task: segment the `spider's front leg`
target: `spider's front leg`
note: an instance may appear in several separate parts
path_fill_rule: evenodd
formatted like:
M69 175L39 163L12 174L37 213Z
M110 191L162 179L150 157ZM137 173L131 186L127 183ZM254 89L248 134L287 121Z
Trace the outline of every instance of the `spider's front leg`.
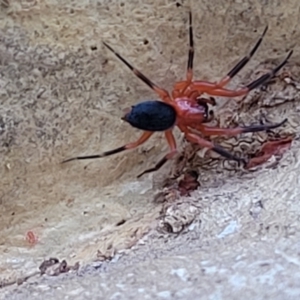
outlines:
M210 88L222 88L230 82L234 76L236 76L249 61L255 53L259 47L262 42L265 35L268 29L268 25L264 30L262 34L259 39L249 53L249 54L244 57L228 72L226 76L221 79L218 83L213 83L209 82L201 81L201 83L205 89ZM190 50L189 55L189 59L187 77L185 81L178 82L174 85L173 98L179 97L187 94L193 90L191 86L193 73L192 70L194 51L193 35L192 31L191 16L190 17L190 48L192 51L192 55L190 54L191 50ZM198 92L201 92L200 88ZM200 96L203 92L198 95Z
M186 76L186 80L175 84L172 94L172 98L174 99L182 96L185 94L185 90L188 89L189 85L191 84L193 77L193 72L194 52L194 43L193 32L192 17L192 13L190 10L189 15L189 45L188 58ZM176 86L180 85L180 87Z

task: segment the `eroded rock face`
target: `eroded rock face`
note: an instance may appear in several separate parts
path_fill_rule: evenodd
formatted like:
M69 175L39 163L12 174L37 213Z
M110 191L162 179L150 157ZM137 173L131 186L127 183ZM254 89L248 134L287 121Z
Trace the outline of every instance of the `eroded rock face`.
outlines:
M87 2L21 1L1 1L0 18L0 144L1 165L0 206L1 213L0 232L0 260L8 262L0 266L2 276L17 277L20 271L35 269L39 258L48 255L67 258L68 262L86 262L97 258L97 253L106 256L132 245L152 227L161 211L161 206L151 202L153 194L149 177L137 182L134 176L167 150L165 142L157 135L135 152L86 163L74 163L63 167L58 163L67 157L100 152L122 145L141 134L119 120L123 109L143 99L156 98L155 94L136 78L102 46L101 40L107 41L134 65L158 84L170 90L174 82L185 77L187 54L187 9L182 2L148 1L146 6L139 1L91 1ZM238 58L244 55L247 47L256 40L267 19L270 29L261 49L249 65L232 84L234 88L238 82L245 84L273 65L276 60L264 60L270 57L278 58L300 36L290 29L298 25L297 0L288 3L264 4L262 0L254 5L206 1L193 1L195 40L195 78L215 81L224 75ZM289 125L277 131L282 135L298 132L298 67L292 59L285 76L277 78L275 83L237 102L218 99L215 115L220 126L230 126L260 121L262 117L269 121L277 121L285 116L289 118ZM179 231L201 213L206 236L210 237L221 214L211 214L212 198L223 199L225 208L228 184L220 197L213 188L222 189L231 174L232 178L240 177L236 165L224 160L204 158L189 145L191 158L183 167L197 168L205 194L204 208L194 207L200 196L194 191L192 204L185 203L165 209L170 215L183 216L183 226L175 223L173 231ZM245 135L238 139L221 139L220 144L237 153L254 153L271 135L265 134ZM27 232L32 232L39 238L33 247L26 242ZM281 162L281 166L297 163L291 154ZM123 220L127 221L121 226L114 226ZM170 164L163 172L169 173ZM250 182L256 175L249 174ZM235 188L240 182L232 181ZM242 196L236 187L234 192Z

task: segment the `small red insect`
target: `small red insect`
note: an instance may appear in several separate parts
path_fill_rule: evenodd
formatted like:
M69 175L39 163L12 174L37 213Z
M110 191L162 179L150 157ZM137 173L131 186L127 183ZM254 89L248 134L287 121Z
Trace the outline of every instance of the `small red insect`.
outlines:
M35 235L33 231L28 231L26 234L26 238L25 238L28 243L32 245L34 245L38 242L38 238L37 235Z
M176 155L177 151L176 143L172 131L174 126L178 126L189 142L198 144L203 147L206 147L226 158L240 162L246 163L245 159L237 157L211 141L205 139L206 136L218 135L233 136L243 133L252 132L265 131L276 128L284 124L288 120L286 119L279 123L267 125L256 125L244 127L228 128L208 127L205 123L210 122L212 117L209 113L208 104L215 105L214 99L201 97L204 93L211 96L234 97L245 95L254 89L270 80L287 62L294 51L290 51L284 61L275 68L257 79L246 86L236 90L231 90L224 88L230 81L247 63L259 47L268 28L267 26L263 33L249 54L239 61L226 76L217 83L213 83L205 81L193 81L193 71L194 49L192 22L192 13L189 11L189 47L186 80L175 83L174 88L171 95L165 90L155 84L139 71L130 64L107 44L103 42L106 47L111 51L138 77L152 89L155 91L162 101L145 101L131 107L122 119L134 127L144 131L141 137L136 141L115 149L99 154L87 156L82 156L66 159L63 163L78 159L78 160L99 158L122 152L122 151L135 148L147 141L155 132L163 131L170 147L170 152L165 155L153 168L146 170L138 176L157 170L165 164L167 160L171 159Z

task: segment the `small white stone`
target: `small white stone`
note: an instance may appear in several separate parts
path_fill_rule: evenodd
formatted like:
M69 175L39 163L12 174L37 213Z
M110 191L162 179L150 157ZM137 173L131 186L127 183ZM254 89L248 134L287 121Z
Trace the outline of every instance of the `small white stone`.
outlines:
M182 281L186 282L188 279L188 274L186 270L187 269L181 268L177 269L173 269L171 272L172 275L177 275Z
M171 298L171 294L170 291L161 291L163 292L159 292L157 295L158 297L166 299L169 298Z

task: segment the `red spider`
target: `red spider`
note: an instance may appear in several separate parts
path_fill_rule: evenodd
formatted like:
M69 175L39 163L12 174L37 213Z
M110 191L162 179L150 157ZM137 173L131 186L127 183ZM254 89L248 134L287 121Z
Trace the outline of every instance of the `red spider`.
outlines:
M175 139L172 133L174 126L178 126L189 142L199 144L200 146L209 148L222 156L235 161L246 163L244 159L237 157L211 141L205 139L201 136L221 135L230 136L234 136L242 133L264 131L276 128L284 124L288 120L286 119L279 123L267 125L256 125L244 127L226 128L210 127L204 124L212 120L208 110L208 104L215 105L214 98L205 98L199 97L204 93L212 96L233 97L245 95L254 89L270 80L287 62L294 51L290 51L285 60L275 68L257 79L246 86L236 90L230 90L223 87L230 82L230 81L247 63L254 54L260 45L267 30L267 27L249 54L239 61L235 67L222 79L218 83L213 83L205 81L193 81L193 70L194 48L192 22L192 13L189 11L189 47L186 80L175 83L174 88L171 95L165 90L155 84L144 75L125 60L121 55L116 52L107 44L103 42L106 47L111 51L139 78L158 94L162 101L145 101L131 107L122 119L134 127L144 131L141 137L136 141L98 155L82 156L66 159L63 163L74 160L92 159L112 155L126 150L135 148L147 141L154 132L163 131L170 147L170 152L165 155L153 168L146 170L138 176L157 170L165 164L167 160L172 159L177 153L177 149ZM193 131L196 130L198 134Z

